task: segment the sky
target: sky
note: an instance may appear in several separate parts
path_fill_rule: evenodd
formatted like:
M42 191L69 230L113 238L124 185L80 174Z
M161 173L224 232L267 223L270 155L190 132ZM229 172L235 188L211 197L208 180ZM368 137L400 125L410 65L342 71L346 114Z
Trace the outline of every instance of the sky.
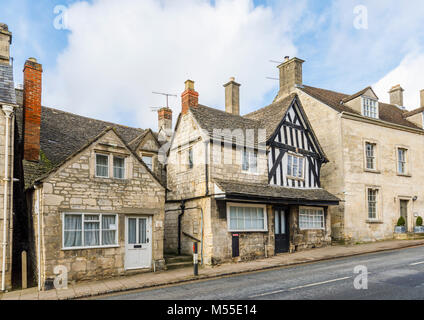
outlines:
M389 102L388 90L399 83L404 89L404 106L410 110L419 107L419 91L424 88L424 2L420 0L397 1L393 0L354 0L332 1L300 0L80 0L0 0L0 22L6 23L13 34L11 53L14 59L15 84L22 84L22 68L27 57L35 57L43 66L43 105L99 119L141 128L157 128L156 108L165 106L166 99L151 92L163 92L178 95L169 99L175 119L181 109L181 95L186 79L194 80L200 103L224 110L224 85L232 76L241 84L240 93L241 113L245 114L271 103L278 91L278 81L266 78L278 78L277 64L269 60L282 61L285 56L296 56L304 60L303 84L352 94L371 84L381 101Z

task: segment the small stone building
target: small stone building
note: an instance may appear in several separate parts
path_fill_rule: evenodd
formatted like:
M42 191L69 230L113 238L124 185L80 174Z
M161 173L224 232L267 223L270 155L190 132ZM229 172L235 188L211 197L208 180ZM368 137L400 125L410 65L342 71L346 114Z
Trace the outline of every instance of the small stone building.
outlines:
M328 207L339 203L339 199L320 187L320 167L328 161L303 110L297 95L292 95L283 100L244 116L240 116L239 95L239 85L233 78L225 85L226 97L226 112L198 104L198 94L194 89L194 81L186 80L186 89L182 95L182 111L178 118L167 161L167 193L165 217L165 252L171 254L191 254L193 242L199 242L199 256L203 264L215 264L227 261L268 256L283 252L290 252L328 245L331 240L331 225Z
M164 268L163 250L165 189L163 167L158 160L159 150L165 141L159 141L159 136L151 130L138 129L88 118L46 107L41 105L41 88L42 66L32 58L25 62L23 90L17 90L18 104L16 114L18 149L15 156L23 159L20 166L21 182L20 192L14 196L22 200L17 209L26 220L28 227L24 228L21 222L21 249L29 252L30 275L42 289L51 286L56 276L66 270L69 282L98 279L144 271L159 270Z

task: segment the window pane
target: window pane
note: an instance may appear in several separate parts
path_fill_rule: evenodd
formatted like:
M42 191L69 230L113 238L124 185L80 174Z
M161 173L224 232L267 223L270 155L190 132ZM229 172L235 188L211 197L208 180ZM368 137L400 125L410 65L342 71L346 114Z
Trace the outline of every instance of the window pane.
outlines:
M100 222L98 222L99 217L97 216L89 215L91 216L85 216L84 219L84 246L99 246L100 244ZM88 221L94 221L92 220L97 220L97 222L85 222Z
M129 218L128 221L128 243L131 244L136 244L136 219L134 218Z
M265 227L264 212L263 208L247 207L236 207L230 206L230 213L229 217L230 221L230 229L233 230L245 231L254 230L264 230Z
M116 229L117 231L116 225L116 221L115 223L116 217L114 216L113 216L106 215L102 216L102 244L105 245L112 245L117 244L116 241Z
M188 165L189 169L192 169L193 167L193 150L190 148L188 151Z
M275 234L279 234L281 233L280 226L280 218L279 211L275 211Z
M298 177L301 178L303 177L303 159L301 158L299 158L299 166Z
M142 159L150 170L153 170L153 160L152 156L143 156Z
M96 157L96 176L101 177L107 177L109 176L108 171L108 156L104 155L97 154Z
M299 225L300 229L304 230L307 229L323 229L324 227L324 214L323 210L319 209L301 209L299 213Z
M242 154L242 170L244 171L248 171L249 169L249 164L248 153L245 149Z
M253 172L257 172L257 153L255 152L250 152L250 168L251 166L250 171Z
M292 174L292 163L293 157L290 155L288 155L288 162L287 171L287 175L291 176Z
M64 247L68 248L71 247L78 247L82 246L82 216L80 215L65 215L64 236Z
M146 223L146 219L139 219L139 243L143 244L147 243L147 236L146 229L147 225Z
M114 178L123 179L124 179L125 173L125 160L124 158L114 157L113 161L114 171Z

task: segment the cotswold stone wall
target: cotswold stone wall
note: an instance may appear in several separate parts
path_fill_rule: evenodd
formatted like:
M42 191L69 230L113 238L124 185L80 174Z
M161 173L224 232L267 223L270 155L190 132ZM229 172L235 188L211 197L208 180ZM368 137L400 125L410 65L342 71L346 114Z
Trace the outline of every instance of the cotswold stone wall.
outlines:
M95 143L66 163L56 172L50 175L42 184L41 195L41 253L43 284L46 279L54 277L53 270L56 265L65 265L69 271L68 280L75 281L94 279L100 279L127 273L124 267L125 249L125 219L126 215L137 216L152 216L152 260L156 262L156 269L163 269L164 205L165 190L148 172L142 164L125 149L122 143L113 131L109 131ZM100 213L118 213L118 245L113 248L62 250L62 216L63 212ZM110 152L126 157L126 168L127 176L125 180L94 178L94 161L95 151ZM34 232L35 249L37 247L37 218L33 209ZM36 200L35 193L32 193L33 208Z

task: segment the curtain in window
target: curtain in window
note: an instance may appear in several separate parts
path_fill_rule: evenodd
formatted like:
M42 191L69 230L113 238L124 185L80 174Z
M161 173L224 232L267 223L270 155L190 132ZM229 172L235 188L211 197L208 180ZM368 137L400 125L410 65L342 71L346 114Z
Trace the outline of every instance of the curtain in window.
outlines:
M102 239L103 245L112 245L116 244L116 227L115 216L111 216L105 215L103 216L102 217Z
M99 246L100 244L100 227L99 216L95 215L86 215L84 218L84 245L87 246Z
M108 177L108 156L96 154L96 176L103 177Z
M131 244L136 244L136 220L135 218L131 218L129 219L128 220L128 243Z
M263 230L265 226L264 225L264 212L263 208L249 207L238 207L230 206L230 229L233 230L247 231L252 230Z
M124 162L125 162L123 158L115 157L114 156L113 162L114 178L123 179L124 179L124 170L125 172L124 166Z
M64 247L68 248L69 247L78 247L82 246L82 216L78 215L65 215L64 236Z
M146 219L139 219L139 243L143 244L147 243L147 230Z

